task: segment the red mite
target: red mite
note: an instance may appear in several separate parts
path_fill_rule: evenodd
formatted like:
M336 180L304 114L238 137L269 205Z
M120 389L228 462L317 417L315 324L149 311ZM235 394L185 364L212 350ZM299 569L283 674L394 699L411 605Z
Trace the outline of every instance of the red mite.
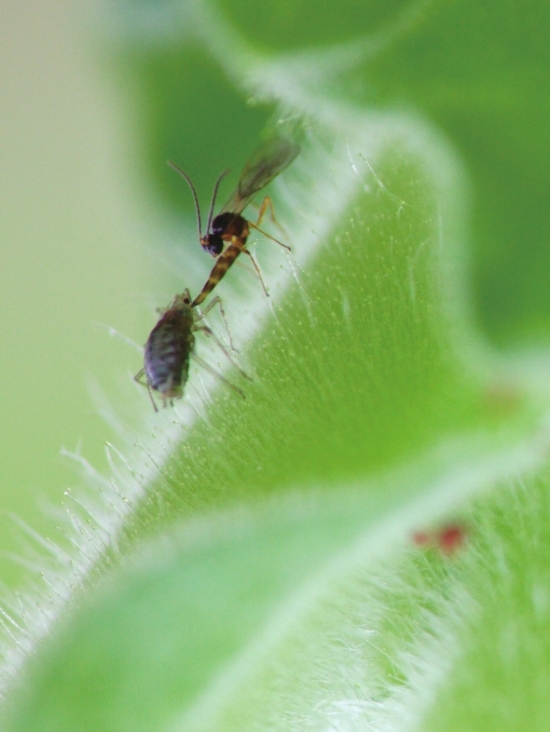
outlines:
M259 226L268 207L271 209L271 219L275 221L272 200L267 195L261 204L258 218L255 225L240 215L254 195L287 167L299 153L300 147L286 138L278 137L267 141L256 149L242 171L235 190L217 215L212 219L218 187L222 179L229 171L224 171L217 180L214 189L205 234L203 235L198 198L194 187L188 175L172 162L167 163L183 176L189 184L194 198L197 216L200 243L203 248L218 259L211 272L209 277L202 290L192 303L193 307L202 303L223 277L241 252L248 255L267 294L258 266L245 244L252 227L263 235L290 251L289 247L260 229ZM230 244L222 254L224 242Z
M413 540L416 545L421 546L435 548L447 555L452 555L456 552L464 547L467 539L467 527L458 523L450 523L431 531L417 531L413 536Z
M202 315L196 316L191 301L190 291L186 289L181 295L176 295L172 303L164 312L150 334L145 345L144 358L144 366L134 378L139 383L147 387L155 410L158 411L151 390L159 392L163 401L163 407L173 403L173 399L182 397L185 384L188 379L191 355L207 370L236 391L244 398L242 391L225 379L194 353L195 341L195 332L201 331L214 338L221 349L232 363L234 363L226 349L207 326L197 324L215 304L219 304L224 318L225 316L219 298L214 299ZM238 369L244 377L249 378L244 372ZM141 381L144 375L147 381Z

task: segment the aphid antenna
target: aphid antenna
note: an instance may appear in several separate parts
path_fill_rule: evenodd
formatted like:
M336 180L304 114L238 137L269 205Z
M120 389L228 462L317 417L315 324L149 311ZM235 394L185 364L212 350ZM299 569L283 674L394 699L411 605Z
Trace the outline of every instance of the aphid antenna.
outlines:
M201 218L200 207L196 190L193 183L187 173L177 165L171 161L167 161L167 164L182 176L187 182L191 190L195 204L198 227L199 242L202 240L202 225ZM221 180L221 178L217 181Z
M213 217L214 208L219 186L224 177L229 174L230 170L228 167L220 175L216 181L214 187L208 216L206 230L207 235L210 229Z

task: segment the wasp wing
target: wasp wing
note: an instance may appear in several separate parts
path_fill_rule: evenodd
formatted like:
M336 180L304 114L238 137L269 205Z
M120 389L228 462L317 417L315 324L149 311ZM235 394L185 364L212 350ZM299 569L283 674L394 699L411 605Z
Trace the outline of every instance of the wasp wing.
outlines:
M253 153L242 171L236 188L219 213L231 212L237 214L242 212L255 193L264 187L275 177L285 169L296 157L300 150L300 146L284 137L276 137L268 140L261 144Z

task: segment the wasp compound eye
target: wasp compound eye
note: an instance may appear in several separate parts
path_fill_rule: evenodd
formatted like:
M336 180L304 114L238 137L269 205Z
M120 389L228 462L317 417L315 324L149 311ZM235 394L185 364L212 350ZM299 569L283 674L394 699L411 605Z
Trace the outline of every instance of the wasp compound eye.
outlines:
M220 235L214 233L210 233L205 236L201 242L204 250L211 254L214 257L218 257L221 253L223 249L224 243Z

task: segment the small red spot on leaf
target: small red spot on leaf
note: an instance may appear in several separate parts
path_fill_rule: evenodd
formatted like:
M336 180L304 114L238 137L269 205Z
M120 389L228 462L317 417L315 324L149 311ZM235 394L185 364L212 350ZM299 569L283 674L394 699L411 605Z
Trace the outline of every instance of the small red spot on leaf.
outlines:
M427 549L432 549L440 552L448 556L453 554L465 546L467 535L467 531L465 525L453 522L434 529L417 531L413 533L412 538L413 543L418 546Z

